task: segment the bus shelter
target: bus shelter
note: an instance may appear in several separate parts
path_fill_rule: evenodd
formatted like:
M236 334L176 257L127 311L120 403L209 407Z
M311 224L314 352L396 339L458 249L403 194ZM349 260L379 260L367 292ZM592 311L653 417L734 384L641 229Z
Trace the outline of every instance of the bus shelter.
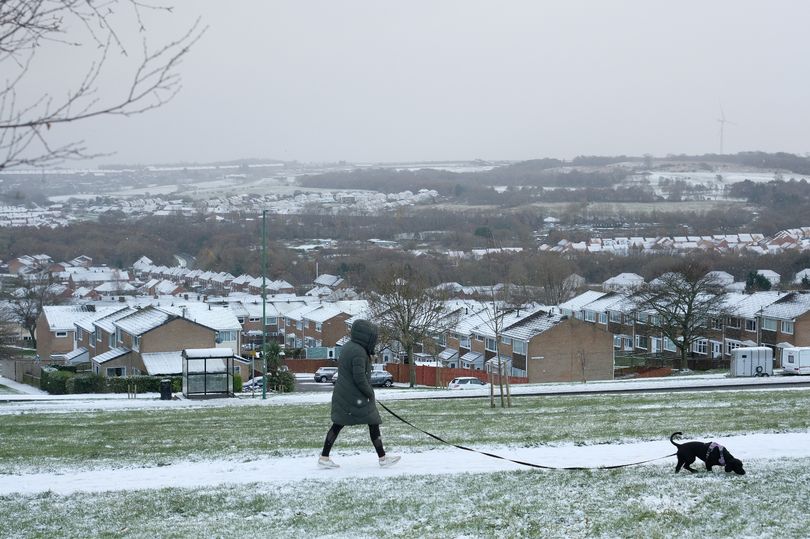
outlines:
M233 389L234 356L231 348L211 348L207 349L185 349L182 353L182 378L183 394L189 398L206 398L229 397L234 395Z

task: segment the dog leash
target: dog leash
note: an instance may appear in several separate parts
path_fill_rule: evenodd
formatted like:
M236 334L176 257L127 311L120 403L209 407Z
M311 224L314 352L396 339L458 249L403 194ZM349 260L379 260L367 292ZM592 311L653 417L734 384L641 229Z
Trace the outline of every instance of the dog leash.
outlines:
M524 466L541 469L558 470L582 470L605 469L614 469L638 465L659 460L673 456L678 453L674 453L661 457L630 463L606 466L586 467L579 467L575 466L567 467L560 467L543 465L529 462L512 459L499 455L475 449L450 442L434 434L420 428L391 410L391 409L381 402L377 401L380 406L396 419L416 430L434 439L443 444L466 451L480 454L489 457L507 461Z

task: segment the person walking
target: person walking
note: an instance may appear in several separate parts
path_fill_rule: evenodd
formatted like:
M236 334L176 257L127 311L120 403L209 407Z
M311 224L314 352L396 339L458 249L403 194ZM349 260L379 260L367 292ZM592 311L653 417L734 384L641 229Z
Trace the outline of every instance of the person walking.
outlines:
M333 390L331 405L331 418L332 424L327 434L318 464L322 468L336 468L340 467L329 456L332 447L343 426L366 424L381 467L388 467L397 463L401 457L394 455L386 455L382 442L380 430L381 418L377 409L374 392L370 382L371 368L371 358L374 354L378 338L378 327L365 319L359 319L352 323L350 341L343 346L338 361L337 381Z

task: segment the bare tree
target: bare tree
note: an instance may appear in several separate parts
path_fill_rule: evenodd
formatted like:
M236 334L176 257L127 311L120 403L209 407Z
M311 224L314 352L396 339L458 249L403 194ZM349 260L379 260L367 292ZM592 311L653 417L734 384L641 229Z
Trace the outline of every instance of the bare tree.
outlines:
M9 345L13 343L16 339L17 335L15 331L17 324L16 318L8 303L2 302L0 305L0 359L6 359L11 355Z
M28 331L31 338L33 347L36 347L36 330L39 316L42 312L44 306L53 305L64 303L64 298L60 296L58 286L51 283L44 278L20 277L7 294L8 307L13 315L24 329Z
M670 272L664 274L638 289L632 297L636 311L651 313L656 317L650 321L650 325L657 329L677 347L680 357L680 370L688 370L688 355L694 343L701 339L710 319L725 316L722 299L724 294L723 288L714 275L707 273L707 268L693 263L683 263Z
M55 126L101 116L131 116L159 107L171 100L182 87L177 67L191 46L205 33L197 21L177 39L153 48L147 45L145 18L146 12L171 13L172 7L145 3L139 0L0 0L0 70L4 78L0 83L0 169L23 165L46 166L68 159L99 156L88 154L84 142L54 143L51 130ZM61 89L52 81L50 88L42 89L39 82L48 66L42 60L45 55L61 53L75 67L72 71L80 76L71 88ZM110 61L114 56L131 62L128 73L117 72L112 80ZM127 35L135 29L141 37L139 54L135 55ZM84 63L79 60L79 49L94 49L94 55Z
M414 351L417 345L432 339L448 330L455 325L455 314L448 308L446 292L430 287L425 278L406 265L400 269L391 270L375 282L368 297L371 318L380 328L380 344L399 346L404 350L410 365L409 381L412 388L416 383L416 371L414 359Z

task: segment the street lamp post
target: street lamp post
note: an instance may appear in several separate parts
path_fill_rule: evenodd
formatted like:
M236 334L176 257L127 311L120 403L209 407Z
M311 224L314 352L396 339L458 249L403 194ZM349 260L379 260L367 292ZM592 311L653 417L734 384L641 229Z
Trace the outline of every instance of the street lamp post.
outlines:
M266 236L266 218L267 210L263 208L262 213L262 302L262 355L263 369L262 392L262 399L266 399L267 387L267 360L266 347L267 349L266 338L267 331L266 324Z

